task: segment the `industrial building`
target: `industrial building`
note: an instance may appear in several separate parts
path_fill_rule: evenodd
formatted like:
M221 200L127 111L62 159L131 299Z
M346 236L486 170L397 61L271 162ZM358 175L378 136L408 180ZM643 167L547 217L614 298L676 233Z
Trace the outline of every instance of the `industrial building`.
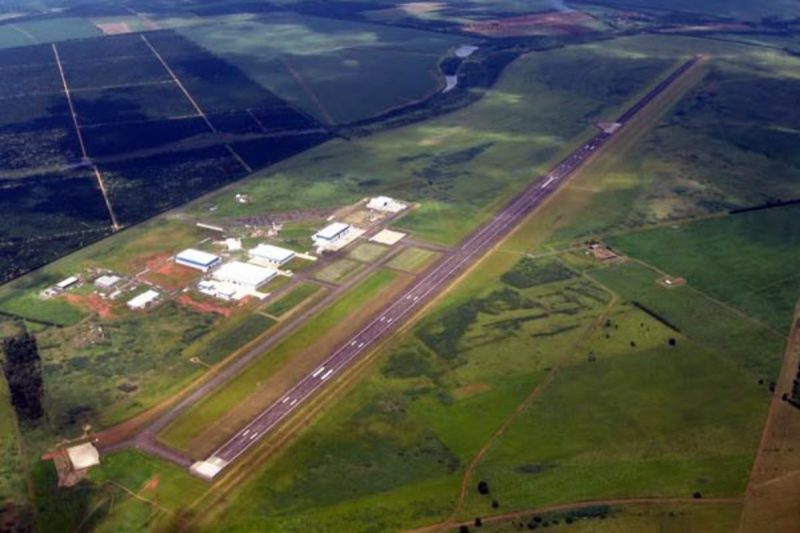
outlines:
M268 244L260 244L249 251L250 258L260 263L262 262L271 265L280 266L286 264L294 258L296 254L294 251L284 248Z
M213 273L213 278L218 281L235 285L248 290L254 291L274 278L277 274L276 270L237 261L233 261L223 265Z
M99 277L94 281L94 285L98 288L103 289L108 289L112 287L116 284L121 281L122 278L120 276L107 274Z
M352 227L348 224L339 222L333 222L313 235L312 238L317 245L325 245L333 243L341 239L347 235Z
M175 256L175 263L204 272L207 272L219 264L220 264L221 260L219 256L206 252L190 248L183 251Z
M75 276L71 276L61 281L56 284L56 288L63 291L71 287L79 282L79 278Z
M153 302L158 299L159 293L153 290L147 290L147 291L135 297L126 303L128 307L133 310L140 310L145 308Z

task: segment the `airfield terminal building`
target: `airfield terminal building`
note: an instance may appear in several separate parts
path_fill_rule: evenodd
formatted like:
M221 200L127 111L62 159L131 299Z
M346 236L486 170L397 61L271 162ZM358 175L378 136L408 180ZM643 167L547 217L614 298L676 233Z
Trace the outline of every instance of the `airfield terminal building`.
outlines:
M221 259L219 256L206 252L194 249L186 249L175 256L175 263L204 272L207 272L221 263Z

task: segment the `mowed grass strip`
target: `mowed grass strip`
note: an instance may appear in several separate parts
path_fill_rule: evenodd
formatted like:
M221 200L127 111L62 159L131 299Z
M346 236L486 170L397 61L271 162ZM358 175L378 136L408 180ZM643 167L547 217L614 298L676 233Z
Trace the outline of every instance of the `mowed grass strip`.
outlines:
M360 283L333 305L311 319L299 330L259 358L228 384L196 405L181 416L158 437L169 445L179 449L188 449L195 438L208 426L218 420L260 387L261 382L267 379L280 367L331 330L344 319L367 304L378 294L396 279L397 275L388 271L379 271Z
M388 247L372 243L362 243L352 250L348 255L350 258L365 262L373 262L382 257L389 251Z
M314 275L315 278L325 282L334 283L339 282L354 274L363 267L363 264L353 259L344 258L333 262L325 266Z
M264 311L268 314L276 317L280 317L292 310L318 292L322 288L317 285L309 283L303 283L276 301L267 306Z
M425 249L412 247L405 250L395 257L390 260L387 264L388 267L412 273L418 273L440 256L440 253Z

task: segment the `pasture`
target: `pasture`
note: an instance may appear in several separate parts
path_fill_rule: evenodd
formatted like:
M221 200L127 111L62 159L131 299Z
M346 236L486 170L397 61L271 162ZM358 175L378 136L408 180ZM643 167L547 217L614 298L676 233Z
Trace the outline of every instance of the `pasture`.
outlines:
M681 224L665 228L619 235L609 239L609 243L630 255L645 261L673 275L685 277L691 285L735 307L781 332L787 331L792 319L794 308L800 293L800 274L794 266L800 261L800 208L792 205L742 213L724 217Z

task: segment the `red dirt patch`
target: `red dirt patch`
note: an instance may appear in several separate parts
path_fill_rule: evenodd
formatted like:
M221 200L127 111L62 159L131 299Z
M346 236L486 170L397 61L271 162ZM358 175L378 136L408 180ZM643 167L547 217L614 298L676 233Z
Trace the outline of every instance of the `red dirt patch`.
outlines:
M159 487L160 483L160 477L155 473L145 484L142 488L142 491L155 491Z
M178 289L183 288L195 281L201 276L200 272L191 268L184 266L175 263L170 256L160 256L147 262L147 268L150 270L142 276L149 281L157 284L166 289Z
M111 302L102 298L96 294L81 295L72 293L62 295L67 302L88 309L96 313L100 318L105 319L111 318L113 315L113 306Z
M462 28L466 31L488 36L514 36L527 35L545 32L549 33L556 32L573 34L591 32L592 28L585 26L595 20L590 15L577 11L553 12L476 22L468 23Z
M191 296L184 294L177 298L177 303L186 307L188 307L202 313L216 313L226 317L229 317L232 313L232 309L220 305L216 305L209 302L201 302L194 300Z

